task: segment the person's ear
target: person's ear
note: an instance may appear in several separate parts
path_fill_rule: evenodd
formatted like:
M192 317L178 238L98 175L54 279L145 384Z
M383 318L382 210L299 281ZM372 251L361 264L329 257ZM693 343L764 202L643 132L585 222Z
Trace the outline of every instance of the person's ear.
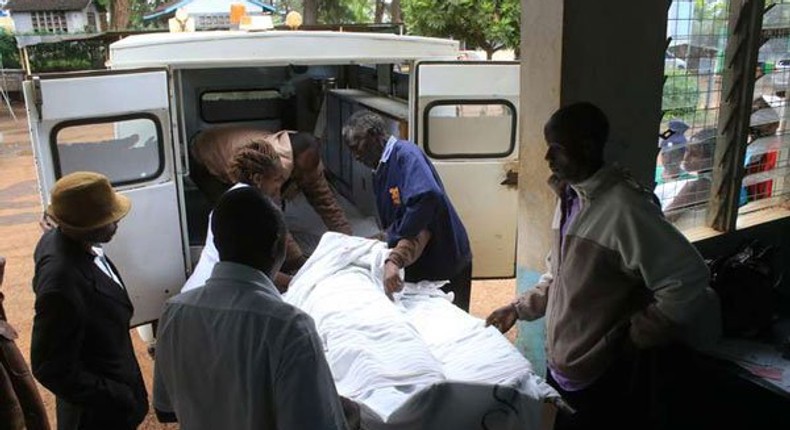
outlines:
M587 137L582 140L582 148L586 159L597 162L602 161L604 152L603 147L596 142L593 138Z

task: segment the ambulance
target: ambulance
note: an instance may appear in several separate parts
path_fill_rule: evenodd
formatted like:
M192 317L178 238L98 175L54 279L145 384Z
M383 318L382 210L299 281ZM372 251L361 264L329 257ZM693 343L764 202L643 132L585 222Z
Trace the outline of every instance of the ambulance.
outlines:
M354 112L363 108L383 115L394 134L417 144L431 158L468 231L474 257L474 278L513 278L515 270L518 148L519 66L517 62L461 61L458 41L388 34L317 31L211 31L186 33L161 33L131 36L110 45L109 70L30 76L23 85L42 201L46 205L55 180L73 171L92 170L108 175L117 190L132 199L132 211L121 223L116 238L105 246L122 273L135 308L134 326L157 320L166 299L178 293L195 264L204 243L210 205L190 178L189 143L198 132L214 126L234 124L276 131L285 129L310 132L321 138L323 163L337 193L362 217L375 217L371 170L356 162L341 140L342 123Z

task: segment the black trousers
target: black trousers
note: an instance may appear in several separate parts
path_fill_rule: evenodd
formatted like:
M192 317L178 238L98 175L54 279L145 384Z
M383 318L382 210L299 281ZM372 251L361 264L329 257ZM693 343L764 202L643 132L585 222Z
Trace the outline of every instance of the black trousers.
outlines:
M472 263L470 262L465 267L449 280L450 282L441 289L446 292L453 292L455 296L454 304L463 310L469 313L471 294L472 270Z
M567 403L578 412L574 415L558 412L555 422L555 430L598 429L637 429L641 430L678 428L669 424L673 414L671 387L683 383L675 372L676 368L684 355L677 345L649 350L633 351L621 354L603 375L591 385L582 390L569 392L559 387L551 372L547 372L547 382L555 388Z

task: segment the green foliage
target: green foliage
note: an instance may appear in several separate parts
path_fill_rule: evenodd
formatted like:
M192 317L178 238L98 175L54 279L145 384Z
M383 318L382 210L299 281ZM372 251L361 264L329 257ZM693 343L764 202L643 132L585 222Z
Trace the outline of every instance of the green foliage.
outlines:
M372 22L373 14L373 4L367 0L322 0L318 1L317 22L323 24L339 24L362 23Z
M664 87L662 102L662 108L665 118L672 117L682 118L686 119L693 115L697 109L700 93L697 78L686 74L684 70L676 70L667 75Z
M692 44L700 46L706 46L720 49L724 48L727 36L729 0L695 0L694 7L694 13L692 26Z
M518 49L520 34L520 0L402 0L403 16L410 33L436 37L451 37L465 42L467 49L481 49L487 52L490 57L496 51L503 48Z
M155 27L157 24L161 26L163 25L161 23L149 24L143 23L143 17L155 11L160 6L168 2L168 0L139 0L131 2L131 13L129 27L131 29L142 29ZM103 0L108 2L110 0Z
M32 72L58 72L97 69L105 69L106 45L102 40L80 40L64 42L40 44L28 47Z
M21 68L19 56L19 52L16 41L13 35L3 30L0 30L0 56L2 56L2 66L5 68Z
M97 7L100 11L108 11L110 6L111 1L109 0L95 0L95 3Z

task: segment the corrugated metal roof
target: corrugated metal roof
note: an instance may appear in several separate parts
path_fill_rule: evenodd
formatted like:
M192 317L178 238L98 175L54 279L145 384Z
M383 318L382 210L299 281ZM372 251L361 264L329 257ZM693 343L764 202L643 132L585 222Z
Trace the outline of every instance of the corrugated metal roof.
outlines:
M9 0L5 8L13 12L53 11L67 11L82 10L90 4L91 0Z

